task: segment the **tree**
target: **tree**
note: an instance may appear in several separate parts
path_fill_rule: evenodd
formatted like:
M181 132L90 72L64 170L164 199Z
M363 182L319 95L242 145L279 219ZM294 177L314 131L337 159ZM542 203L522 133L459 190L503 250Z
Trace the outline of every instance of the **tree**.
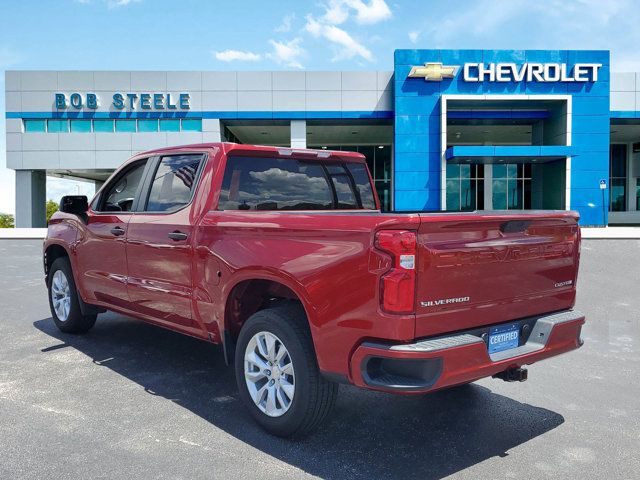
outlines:
M46 218L47 224L54 213L58 211L58 204L54 201L49 199L46 203Z
M13 215L0 213L0 228L14 228L14 219Z

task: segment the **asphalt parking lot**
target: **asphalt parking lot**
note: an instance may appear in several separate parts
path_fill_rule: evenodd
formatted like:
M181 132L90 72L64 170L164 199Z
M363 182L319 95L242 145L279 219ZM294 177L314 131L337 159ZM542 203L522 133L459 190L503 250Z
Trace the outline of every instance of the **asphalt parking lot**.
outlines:
M529 381L517 385L489 379L459 389L418 397L398 397L341 386L337 406L330 419L316 434L299 442L269 437L254 424L238 400L233 373L225 367L218 347L117 315L104 313L88 336L75 336L59 333L50 318L41 265L41 242L32 240L0 240L3 273L0 285L0 479L83 478L322 478L333 479L356 478L511 478L637 479L640 463L640 240L586 240L583 247L577 307L587 314L583 349L529 367Z

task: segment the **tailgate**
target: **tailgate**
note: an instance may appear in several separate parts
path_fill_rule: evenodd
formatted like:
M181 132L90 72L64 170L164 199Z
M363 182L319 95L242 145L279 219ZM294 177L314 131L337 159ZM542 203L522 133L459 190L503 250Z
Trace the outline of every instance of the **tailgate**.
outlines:
M580 235L577 212L537 212L523 213L481 212L466 214L422 214L418 235L416 306L416 338L503 322L533 315L572 308L575 298L575 288L579 258Z

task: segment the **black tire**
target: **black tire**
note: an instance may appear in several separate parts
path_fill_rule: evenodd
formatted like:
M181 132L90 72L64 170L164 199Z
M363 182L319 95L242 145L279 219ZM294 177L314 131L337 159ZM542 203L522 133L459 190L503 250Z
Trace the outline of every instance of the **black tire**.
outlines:
M69 260L67 257L60 257L55 260L49 270L47 278L48 296L51 314L55 324L59 330L65 333L85 333L93 327L96 321L97 315L83 315L80 307L78 295ZM68 283L70 300L69 305L69 312L66 319L61 319L56 312L53 301L52 286L54 276L57 271L61 271Z
M237 341L235 357L235 371L240 397L258 423L271 434L282 437L304 436L319 426L334 406L338 388L337 384L326 380L320 375L305 312L299 304L291 303L259 311L250 317L243 326ZM268 332L276 336L286 348L295 372L294 394L289 408L282 416L272 417L260 410L250 395L245 378L245 352L251 339L259 332Z

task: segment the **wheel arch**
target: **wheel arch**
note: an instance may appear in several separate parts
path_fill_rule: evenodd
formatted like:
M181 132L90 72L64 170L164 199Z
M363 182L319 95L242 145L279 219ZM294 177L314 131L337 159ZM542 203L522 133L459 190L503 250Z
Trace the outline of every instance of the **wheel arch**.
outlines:
M71 268L71 273L73 277L73 281L76 288L80 308L84 316L85 315L96 314L105 312L105 309L85 302L83 296L84 293L82 288L78 281L78 273L75 268L73 256L69 252L66 246L59 243L53 242L45 247L43 255L45 278L48 278L49 272L51 267L56 260L60 258L67 258Z
M313 313L305 290L298 284L282 277L263 273L254 275L243 275L228 289L228 293L225 298L222 331L224 356L227 364L233 363L236 341L241 328L249 317L258 311L275 306L281 302L294 302L300 305L304 312L313 343Z
M48 275L49 271L55 260L62 257L68 257L71 263L71 257L67 249L62 245L58 243L51 243L45 248L44 253L44 259L43 257L45 275Z

